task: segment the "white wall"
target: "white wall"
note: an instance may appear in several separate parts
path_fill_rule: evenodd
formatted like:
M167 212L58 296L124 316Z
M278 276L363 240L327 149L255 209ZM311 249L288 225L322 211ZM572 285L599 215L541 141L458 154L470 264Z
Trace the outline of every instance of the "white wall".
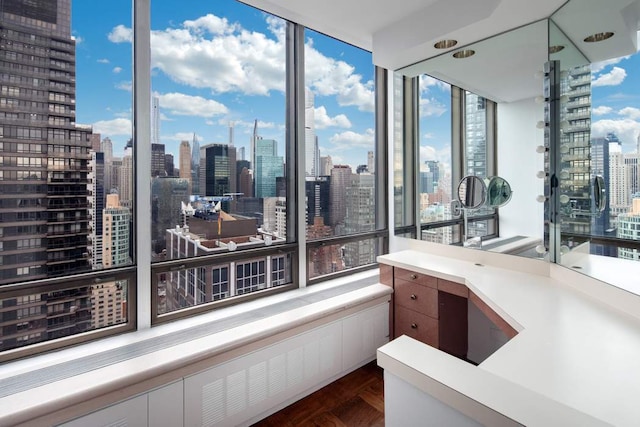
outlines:
M501 237L520 235L542 238L544 209L543 204L536 201L536 196L544 193L544 180L537 178L536 173L544 168L544 155L536 152L536 147L544 144L544 131L536 127L536 123L544 118L543 104L536 104L534 98L520 101L508 103L499 103L497 115L498 121L497 139L498 143L498 175L504 178L510 183L513 193L511 201L499 210L500 220L500 233ZM542 94L542 80L540 84Z

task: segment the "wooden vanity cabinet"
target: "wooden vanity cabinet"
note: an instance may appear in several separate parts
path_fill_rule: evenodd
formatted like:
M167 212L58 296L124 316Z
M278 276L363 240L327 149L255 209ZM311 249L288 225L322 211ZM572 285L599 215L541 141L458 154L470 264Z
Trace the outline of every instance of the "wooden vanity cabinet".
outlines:
M467 323L467 305L468 291L467 286L434 277L395 267L381 265L380 277L382 282L394 288L393 301L391 312L393 338L406 335L460 358L466 358L468 342Z

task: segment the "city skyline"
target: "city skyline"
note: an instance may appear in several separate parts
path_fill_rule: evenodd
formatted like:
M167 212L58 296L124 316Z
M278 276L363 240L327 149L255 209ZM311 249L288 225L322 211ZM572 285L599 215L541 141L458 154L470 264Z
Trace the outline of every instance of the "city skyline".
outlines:
M249 153L254 121L258 120L261 138L277 140L279 152L284 153L285 124L284 77L284 21L234 1L222 1L208 4L189 2L178 11L158 2L152 3L152 94L160 100L160 143L165 144L165 152L178 158L180 141L193 139L194 132L201 145L229 142L229 126L233 123L235 146ZM315 100L314 123L321 156L331 155L335 164L348 164L355 170L358 165L367 164L367 152L373 150L374 138L373 66L370 53L309 30L305 34L306 56L306 86L313 92ZM91 124L95 132L114 140L114 156L121 156L126 142L131 136L131 29L128 2L118 0L113 7L97 6L74 2L73 33L77 40L78 104L77 123ZM100 15L102 19L94 24L84 17Z

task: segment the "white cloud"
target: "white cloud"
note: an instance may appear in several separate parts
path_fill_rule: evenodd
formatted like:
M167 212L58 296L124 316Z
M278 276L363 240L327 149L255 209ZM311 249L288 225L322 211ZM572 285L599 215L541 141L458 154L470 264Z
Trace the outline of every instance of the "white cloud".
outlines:
M107 136L122 135L130 136L132 133L132 123L130 119L121 118L117 118L112 120L104 120L93 123L93 131L96 133L100 133L103 137Z
M215 35L223 34L227 34L232 32L236 29L237 25L230 25L227 18L221 18L211 14L208 14L195 20L188 20L184 22L184 27L188 29L192 29L197 32L201 32L205 31Z
M160 108L167 110L172 114L177 115L183 115L203 117L211 117L228 113L227 107L217 101L208 99L198 96L193 96L180 93L168 93L166 94L157 94L160 104Z
M346 62L327 57L314 48L313 41L308 40L305 50L305 77L307 85L316 94L322 96L335 96L340 106L356 106L360 111L373 112L375 103L374 94L374 82L371 80L363 82L363 77L355 72L355 68Z
M272 17L266 18L270 35L250 31L217 16L209 14L193 20L185 21L177 27L151 31L151 48L152 68L164 73L176 82L198 88L207 88L216 93L237 92L249 95L267 95L272 91L285 91L285 50L286 28L283 20ZM362 76L356 73L354 68L344 61L327 57L316 50L310 41L306 48L306 80L309 87L317 94L323 96L335 96L341 106L354 106L363 111L373 112L374 108L374 84L372 80L364 81ZM119 24L109 34L109 40L115 43L130 42L132 38L131 29Z
M153 31L151 35L151 47L152 67L160 70L176 82L198 88L209 88L215 93L238 92L250 95L268 95L271 90L284 91L285 77L285 57L284 32L281 40L276 33L276 39L269 38L264 34L243 29L211 14L196 20L185 22L181 28L169 28L159 31Z
M423 98L421 97L419 101L420 116L423 117L433 117L431 116L439 117L447 111L447 106L443 104L434 98Z
M618 67L614 67L609 73L602 74L596 77L592 75L592 86L614 86L618 85L622 83L626 77L626 71L622 68Z
M115 87L118 89L128 91L132 91L132 82L130 81L124 81L117 83Z
M373 129L368 129L362 134L351 131L347 131L333 135L330 139L330 142L334 145L345 149L352 148L364 148L373 149L375 134Z
M624 57L620 57L594 63L591 64L591 72L595 74L596 73L598 73L603 70L608 66L617 64L624 60L628 59L631 56L622 56Z
M121 72L122 70L122 68L120 67L114 67L113 71L112 69L113 73L117 74Z
M192 142L194 137L194 133L192 132L177 132L177 133L167 136L162 135L161 140L183 141L185 140L190 142L191 143ZM197 140L201 142L204 138L200 135L196 135Z
M350 128L352 125L348 118L344 114L340 114L336 116L332 117L328 115L325 106L321 106L314 109L314 113L315 129L324 129L329 127L333 127Z
M631 107L625 107L618 112L618 114L625 116L630 119L635 120L640 120L640 110L639 108Z
M419 80L420 92L423 93L428 91L432 87L437 87L440 91L450 92L450 85L442 81L427 75L422 75Z
M102 58L97 60L98 63L108 64L110 62L109 60L105 58Z
M608 120L610 119L600 120L592 123L592 128L591 137L604 137L610 132L614 132L625 146L635 148L637 142L637 138L640 133L640 122L628 118L617 120ZM624 149L624 151L629 151L629 149Z
M111 42L116 43L131 42L133 38L133 34L132 29L128 28L123 25L118 25L112 29L112 31L108 34L108 38Z
M614 110L610 107L606 106L599 106L592 109L592 114L597 116L604 115L611 113Z

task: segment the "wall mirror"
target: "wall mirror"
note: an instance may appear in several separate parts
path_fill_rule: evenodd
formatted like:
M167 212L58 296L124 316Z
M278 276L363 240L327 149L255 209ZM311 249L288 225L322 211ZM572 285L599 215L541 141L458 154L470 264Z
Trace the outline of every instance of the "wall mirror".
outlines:
M624 94L637 94L637 82L640 58L637 52L638 28L640 17L640 1L617 0L597 5L571 0L556 12L550 19L550 49L560 49L566 42L575 44L583 55L570 55L560 50L549 58L560 60L560 126L558 176L559 180L561 224L555 243L561 248L559 262L565 266L640 295L640 282L633 280L640 272L640 227L640 118L626 113L640 109L640 100L635 96L620 96Z
M640 0L614 0L605 3L569 0L551 17L469 45L450 48L439 55L395 71L395 130L394 151L395 223L397 235L446 244L461 244L461 223L451 214L450 201L455 198L456 185L463 176L475 175L484 179L498 175L507 180L513 192L507 205L489 203L474 211L469 223L470 232L498 244L483 244L482 249L502 252L500 240L522 240L524 244L510 254L545 259L552 253L559 256L552 261L616 285L615 272L632 270L638 273L640 253L640 118L632 113L640 110L640 100L623 94L637 94L637 75L640 65L637 50ZM542 71L546 61L557 61L559 72L559 120L545 120L550 101L543 96L546 77ZM558 180L560 220L552 232L545 228L545 215L549 215L549 181ZM629 260L619 268L610 268L611 260ZM559 135L551 148L548 136L552 130ZM549 158L556 149L554 169L550 170Z
M418 110L410 124L396 131L403 149L407 149L407 141L416 141L412 148L417 155L416 170L417 182L409 182L417 189L416 214L417 230L414 237L437 243L462 245L464 238L481 237L484 242L481 249L543 259L535 250L544 238L544 205L536 201L536 196L544 192L545 181L535 177L537 172L544 169L544 156L536 154L536 146L544 144L544 132L535 126L544 117L544 105L535 99L542 94L543 80L540 74L548 56L549 20L543 20L444 54L396 71L396 81L404 80L403 105L416 105ZM483 188L487 201L459 219L450 214L450 201L458 198L457 183L467 175L479 179L477 189ZM406 218L406 209L411 209L401 191L396 191L396 226ZM409 178L405 172L411 167L404 165L395 174L397 188L402 189ZM455 58L454 52L475 52L465 58ZM468 219L468 237L464 232L464 219ZM396 154L402 148L396 146Z

